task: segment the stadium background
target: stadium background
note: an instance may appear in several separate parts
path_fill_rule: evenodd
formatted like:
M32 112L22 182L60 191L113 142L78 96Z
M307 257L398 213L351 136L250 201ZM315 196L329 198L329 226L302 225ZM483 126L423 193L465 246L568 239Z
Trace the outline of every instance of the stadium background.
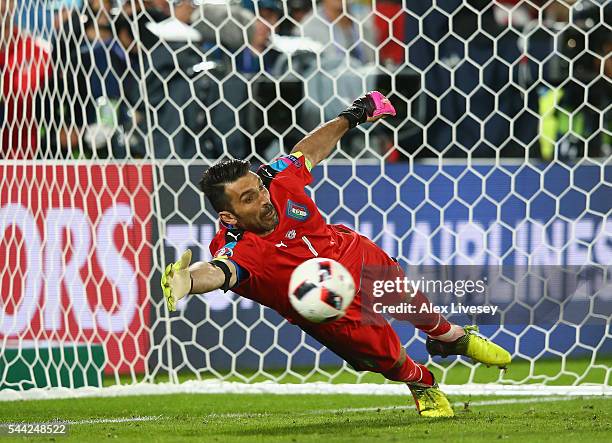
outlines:
M257 371L338 366L339 360L267 310L237 296L215 293L183 303L179 315L168 316L157 283L162 264L173 261L185 247L195 248L196 258L207 259L215 221L195 186L203 167L227 155L251 159L255 164L271 159L368 89L377 88L388 94L400 112L397 117L348 135L328 166L317 168L312 193L329 220L354 226L407 264L483 264L503 254L514 265L526 255L551 265L612 264L609 61L599 65L595 59L610 51L609 2L424 2L410 1L344 2L352 19L345 33L325 20L329 11L343 2L325 0L315 5L317 20L309 19L309 1L215 2L203 6L187 1L15 1L17 9L2 25L14 24L14 39L31 45L21 53L28 65L22 94L9 88L9 63L2 65L3 78L0 207L3 266L0 332L5 350L17 339L33 341L36 348L55 341L103 343L106 374L156 374L174 370L238 375L245 370ZM526 360L582 355L594 362L612 351L609 318L584 326L559 325L551 330L482 328ZM399 328L411 356L426 359L421 341L410 327ZM33 380L4 380L3 387L25 389L41 382ZM5 42L0 61L21 52ZM309 41L272 38L272 34L308 36ZM5 368L22 362L4 358Z

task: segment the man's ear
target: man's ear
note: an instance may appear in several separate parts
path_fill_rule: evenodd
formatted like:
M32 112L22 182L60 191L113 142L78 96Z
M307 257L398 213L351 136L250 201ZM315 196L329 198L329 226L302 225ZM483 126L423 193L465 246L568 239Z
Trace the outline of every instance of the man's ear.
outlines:
M219 213L219 217L222 222L227 225L233 225L237 224L238 220L237 219L231 212L227 211L222 211L220 212Z

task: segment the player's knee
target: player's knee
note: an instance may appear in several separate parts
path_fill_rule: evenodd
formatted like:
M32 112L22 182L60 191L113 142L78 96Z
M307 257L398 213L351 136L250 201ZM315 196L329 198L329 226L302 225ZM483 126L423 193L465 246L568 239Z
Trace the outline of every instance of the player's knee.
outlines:
M407 359L407 355L403 347L400 347L399 357L395 358L362 359L358 360L346 360L349 365L356 371L366 371L378 373L386 377L386 373L393 373L401 369L404 365Z
M351 366L358 371L367 371L379 373L389 379L394 379L388 376L394 377L392 376L399 371L401 371L407 359L407 355L403 347L400 349L399 356L395 359L379 359L376 363L369 361L360 361L359 364L352 363Z
M406 360L407 356L405 349L401 346L399 356L397 360L391 368L390 367L391 370L399 368L403 366Z
M399 357L391 367L383 371L380 371L383 376L388 379L394 381L404 381L405 375L405 366L407 359L407 355L405 349L402 347L400 350Z

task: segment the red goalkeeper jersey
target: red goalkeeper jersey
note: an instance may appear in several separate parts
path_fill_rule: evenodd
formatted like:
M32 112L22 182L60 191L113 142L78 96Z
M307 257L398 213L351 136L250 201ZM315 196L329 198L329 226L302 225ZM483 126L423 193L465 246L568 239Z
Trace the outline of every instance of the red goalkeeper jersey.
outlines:
M305 186L311 182L310 164L299 151L282 157L270 164L260 167L257 172L270 192L271 201L279 215L279 224L271 234L261 237L251 232L224 226L217 233L209 247L214 258L231 260L241 268L240 282L232 288L234 292L272 308L291 321L298 322L300 317L291 307L288 297L288 287L292 271L303 262L314 257L331 258L343 264L353 276L357 289L359 285L365 247L373 245L369 240L343 225L327 224L314 202L305 191ZM358 296L355 304L359 304Z

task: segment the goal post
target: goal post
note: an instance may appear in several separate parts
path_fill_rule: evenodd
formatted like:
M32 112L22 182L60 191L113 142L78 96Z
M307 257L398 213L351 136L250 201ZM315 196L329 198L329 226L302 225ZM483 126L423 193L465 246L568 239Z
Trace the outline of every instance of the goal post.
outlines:
M610 38L609 1L503 2L343 1L345 17L329 24L317 6L304 19L285 2L254 2L254 12L235 2L154 2L159 9L147 9L142 1L109 2L111 9L93 9L88 2L15 2L0 12L13 31L2 36L0 122L0 399L55 395L47 388L64 387L69 395L165 392L303 392L305 382L318 392L396 392L380 376L359 372L272 311L234 293L217 291L180 301L176 314L167 312L159 283L162 270L190 247L196 260L210 260L209 245L219 224L197 186L202 172L220 158L241 157L259 165L290 149L304 135L367 90L377 88L389 96L399 115L351 131L330 158L314 168L310 193L328 222L346 224L377 243L416 279L470 272L488 277L486 297L473 305L499 306L499 315L472 317L457 313L452 321L480 323L480 331L513 353L513 365L504 373L460 358L432 359L425 350L425 336L406 323L392 322L411 358L428 364L449 392L504 395L612 395L612 219L612 183L609 66L601 60ZM352 32L340 35L339 25L347 23ZM266 35L275 20L278 35Z

